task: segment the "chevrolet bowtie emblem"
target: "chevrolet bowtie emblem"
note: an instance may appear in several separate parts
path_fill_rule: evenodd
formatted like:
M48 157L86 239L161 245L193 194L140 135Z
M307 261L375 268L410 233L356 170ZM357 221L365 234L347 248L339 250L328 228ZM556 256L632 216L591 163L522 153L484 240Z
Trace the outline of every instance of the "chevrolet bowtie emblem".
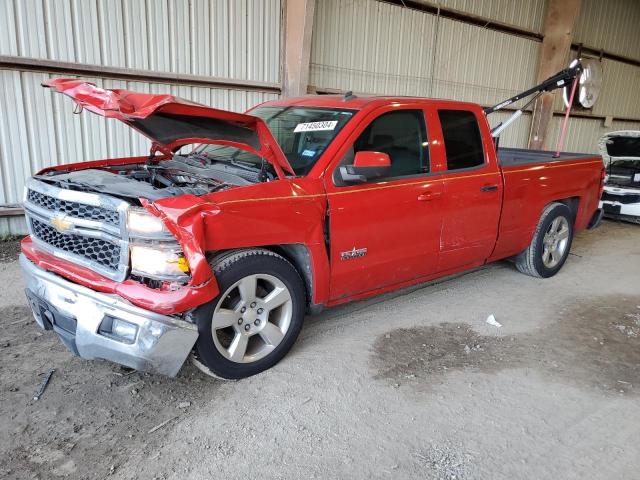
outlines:
M64 216L56 216L51 219L52 226L59 232L62 233L68 230L73 227L73 223L65 218Z

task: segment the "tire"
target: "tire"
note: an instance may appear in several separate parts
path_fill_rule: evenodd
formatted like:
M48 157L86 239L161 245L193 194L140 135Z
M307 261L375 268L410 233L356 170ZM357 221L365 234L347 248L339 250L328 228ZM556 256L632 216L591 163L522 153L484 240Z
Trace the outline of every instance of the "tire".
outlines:
M555 202L548 205L542 213L539 223L528 248L515 257L515 265L519 271L528 275L541 278L547 278L553 276L561 269L567 258L570 250L573 237L573 215L571 209L562 203Z
M239 379L251 376L270 368L282 359L293 345L301 329L305 312L306 296L303 282L294 266L282 256L265 249L249 249L227 252L213 259L212 266L221 293L210 302L195 309L191 314L198 326L199 336L195 347L198 358L214 375L227 379Z

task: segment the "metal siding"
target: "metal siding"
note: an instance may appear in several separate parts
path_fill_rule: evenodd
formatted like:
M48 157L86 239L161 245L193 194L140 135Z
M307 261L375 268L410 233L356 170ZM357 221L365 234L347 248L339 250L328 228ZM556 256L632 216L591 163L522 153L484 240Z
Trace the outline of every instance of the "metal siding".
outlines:
M467 0L436 0L420 2L428 4L435 5L439 4L442 8L447 8L493 20L506 24L537 32L541 32L543 27L546 0L493 0L489 1Z
M640 61L640 35L638 31L640 23L640 2L636 0L582 0L582 5L575 29L573 41L593 48L600 49L635 59Z
M41 87L40 83L53 76L45 73L0 70L0 185L0 204L21 203L24 180L37 171L48 166L105 158L147 154L151 142L120 122L84 112L79 115L73 115L73 102L68 98ZM278 94L141 82L131 82L109 79L82 78L105 88L120 88L155 93L169 93L219 108L243 112L255 104L278 98ZM0 235L10 233L26 233L22 219L1 219L0 224Z
M635 66L615 61L605 59L602 61L603 79L602 89L600 95L593 108L593 113L599 115L609 115L628 118L640 119L640 97L637 92L640 86L640 68Z
M597 144L598 140L606 133L619 130L640 130L640 122L626 121L613 121L612 126L607 128L601 119L575 118L570 118L568 125L564 144L562 148L563 151L591 153L598 154ZM548 143L546 148L550 150L554 150L560 133L563 117L559 116L554 116L549 128Z
M421 95L429 87L432 46L435 17L413 10L401 8L385 3L368 0L356 0L348 2L337 0L325 0L316 4L316 8L311 56L310 84L321 87L370 93L382 93L404 95Z
M356 0L348 2L337 0L326 0L317 4L311 55L310 84L317 87L375 94L431 96L493 104L531 86L535 82L539 42L443 18L439 19L434 15L372 0ZM432 64L435 75L432 79Z
M0 0L0 55L18 55L19 52L17 40L18 36L16 30L16 15L13 3L13 0Z
M281 0L0 0L0 54L105 66L279 83L280 66L280 22Z
M535 84L537 59L539 54L540 43L532 40L503 33L448 19L440 19L439 37L437 41L434 87L432 96L467 101L471 101L485 105L493 105Z
M35 0L14 1L14 16L16 23L15 32L19 55L36 58L46 58L47 52L45 37L45 27L43 5L41 1Z

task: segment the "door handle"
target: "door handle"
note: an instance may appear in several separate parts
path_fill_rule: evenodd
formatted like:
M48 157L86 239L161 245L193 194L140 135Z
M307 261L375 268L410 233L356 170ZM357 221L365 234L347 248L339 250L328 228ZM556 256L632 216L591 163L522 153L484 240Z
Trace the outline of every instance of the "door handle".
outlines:
M481 193L482 192L490 192L499 190L497 185L485 185L480 188Z
M430 192L428 191L418 195L417 198L418 201L430 201L435 199L441 196L443 192Z

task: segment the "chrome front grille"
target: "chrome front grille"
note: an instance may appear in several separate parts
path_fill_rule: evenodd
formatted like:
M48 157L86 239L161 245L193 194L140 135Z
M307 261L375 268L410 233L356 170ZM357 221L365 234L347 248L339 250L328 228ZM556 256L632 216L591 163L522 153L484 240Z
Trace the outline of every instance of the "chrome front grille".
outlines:
M603 201L618 202L622 204L626 204L639 203L640 201L640 194L618 194L604 191L601 198Z
M119 226L119 215L117 211L109 210L105 208L68 201L62 200L42 193L35 190L29 189L27 195L27 200L35 205L37 205L44 209L66 214L76 218L93 220L105 222L115 226Z
M53 227L32 217L30 220L32 233L34 237L47 244L57 249L85 258L102 266L113 270L117 270L120 259L121 253L119 245L106 240L78 235L61 233Z
M24 204L28 228L34 242L46 251L59 257L89 268L108 278L118 281L125 280L129 267L129 243L126 228L126 216L129 203L106 195L62 189L31 178L26 187Z

